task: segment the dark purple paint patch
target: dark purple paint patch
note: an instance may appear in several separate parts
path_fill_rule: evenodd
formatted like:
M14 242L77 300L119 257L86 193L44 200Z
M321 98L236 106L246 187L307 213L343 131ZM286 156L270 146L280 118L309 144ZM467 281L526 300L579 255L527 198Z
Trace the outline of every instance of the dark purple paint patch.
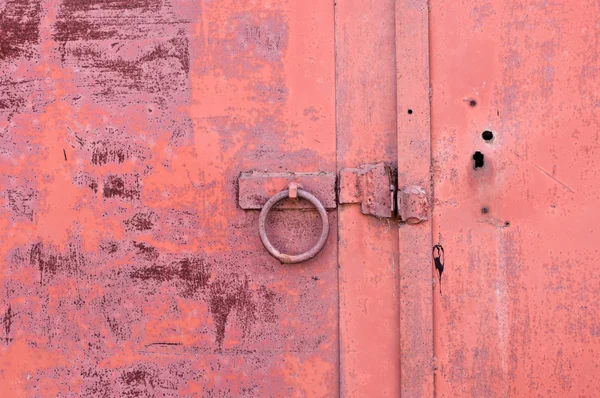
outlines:
M117 39L131 40L149 37L159 32L163 33L167 32L174 26L182 25L188 22L174 18L170 4L161 0L130 0L108 1L92 1L64 0L61 4L54 29L53 38L57 42Z
M78 86L90 91L91 95L96 101L121 103L136 98L141 102L153 102L167 108L167 99L178 101L187 100L189 93L189 41L181 31L168 38L162 37L151 40L143 39L133 43L94 38L92 42L86 41L71 43L63 47L63 65L85 70L85 74L77 75L75 81Z
M109 49L96 49L96 47L88 47L83 51L72 51L78 62L83 67L96 69L100 71L117 73L122 80L122 85L130 89L145 90L152 92L159 90L167 91L175 88L167 85L177 80L179 69L186 77L189 72L189 41L181 31L179 36L162 42L156 41L144 47L144 52L139 56L125 54L109 58L103 54ZM176 61L178 68L165 70L160 63L169 60ZM160 77L167 82L155 80Z
M11 111L17 113L22 110L26 108L26 94L19 90L15 89L14 85L0 83L0 88L2 89L0 92L0 112L4 112Z
M136 254L140 256L149 261L156 260L160 255L157 249L151 245L147 244L143 242L133 242L133 246L138 250Z
M126 344L135 344L145 323L160 319L164 314L148 312L148 303L157 300L168 300L172 303L164 316L182 319L189 315L180 313L175 296L191 301L205 302L209 312L198 316L211 316L215 327L209 332L214 339L214 346L180 347L181 352L175 351L168 340L155 342L167 346L178 357L185 358L195 352L222 352L227 331L232 327L240 331L244 340L240 345L257 343L279 327L277 305L282 299L266 286L242 273L228 272L229 267L244 259L241 253L226 255L184 255L157 250L149 244L138 242L103 241L97 251L82 252L75 238L61 251L48 244L40 243L15 249L8 258L10 264L8 272L40 274L41 284L34 278L21 281L10 279L2 287L2 295L8 298L30 297L19 306L19 325L25 325L23 338L36 347L45 347L68 356L74 347L85 352L84 357L65 367L41 370L28 381L32 387L48 379L69 380L78 377L82 378L77 391L71 391L72 385L64 383L62 392L84 393L88 396L101 396L108 391L114 396L147 396L160 393L175 394L180 385L185 385L198 370L189 366L190 362L165 365L164 358L157 364L140 361L130 367L106 370L98 367L98 363L114 353L114 347ZM14 323L6 322L16 315L13 307L4 310L2 338L14 338ZM258 355L241 347L236 356ZM51 285L73 287L65 290L49 289Z
M78 186L90 188L94 193L98 193L98 182L96 177L88 173L82 172L73 175L73 183Z
M124 222L125 226L128 231L147 231L153 229L157 221L158 216L155 212L151 211L144 211L135 213L132 217Z
M6 0L0 11L0 61L5 60L9 60L20 57L31 59L36 55L36 50L35 46L39 43L39 26L42 13L41 0Z
M252 294L249 288L249 282L246 278L241 284L236 283L237 280L232 278L232 280L222 280L216 281L210 285L209 307L212 314L216 329L216 344L218 349L222 349L225 335L226 326L229 318L232 311L235 310L239 321L241 325L244 337L249 333L253 323L256 321L256 306L255 302L252 298Z
M111 376L107 370L89 367L81 370L79 374L83 377L82 396L104 398L111 398L114 396L113 392Z
M260 286L258 293L262 305L258 307L259 314L259 318L266 322L271 323L275 323L278 318L276 314L275 306L280 300L276 293L268 289L264 286Z
M123 383L130 387L146 386L147 383L150 387L154 387L154 383L153 378L151 374L145 370L137 369L139 370L131 370L123 372L121 376Z
M107 254L111 254L116 253L119 249L119 243L114 241L105 241L100 243L99 248L101 251Z
M200 258L191 257L187 257L167 264L153 264L147 267L136 270L130 274L130 278L141 280L145 282L174 282L175 286L178 286L181 296L188 298L192 298L195 293L207 286L211 276L210 269L204 260Z
M193 378L193 368L190 361L181 360L168 364L160 364L149 362L144 362L125 368L120 369L116 375L116 382L114 386L114 395L122 397L157 397L161 396L168 397L182 395L178 392L179 380ZM196 378L202 375L196 373Z
M215 326L215 343L218 350L222 350L227 326L235 312L236 325L242 330L242 337L249 338L253 327L257 322L276 323L278 318L276 309L276 305L280 299L274 292L264 286L260 286L256 289L252 289L248 277L235 274L226 274L218 276L213 280L214 270L221 268L211 265L202 258L190 256L169 262L163 260L138 269L129 274L130 279L142 281L146 284L153 283L157 285L167 283L176 288L180 295L185 298L207 300Z
M6 195L8 200L8 204L15 218L16 219L23 218L33 222L35 203L38 193L32 189L22 188L20 189L12 189L7 191Z
M124 174L122 175L105 175L103 183L103 194L104 198L119 198L131 201L140 199L141 193L141 186L139 174Z
M61 6L64 13L70 13L96 11L109 10L131 10L148 12L146 11L156 11L160 9L165 1L161 0L87 0L83 1L79 0L63 0Z
M74 243L69 243L66 252L61 252L52 247L47 247L41 242L32 245L29 251L29 263L39 270L40 279L40 284L43 285L52 280L57 274L76 275L85 264L84 256L79 247Z
M60 44L60 59L63 66L86 71L75 76L74 81L77 87L86 90L95 102L117 104L121 106L139 103L153 103L165 108L189 100L189 76L190 64L189 41L187 34L188 21L179 19L171 2L160 0L97 0L89 1L65 0L61 4L53 30L53 39ZM160 120L158 125L165 126L170 120ZM122 155L115 154L117 163ZM97 162L102 163L102 154Z
M11 337L12 319L15 315L12 310L12 308L9 304L2 318L2 323L4 331L4 340L7 346L13 340Z
M116 141L105 140L91 142L91 163L95 165L102 165L110 163L115 163L120 164L134 157L140 160L146 160L148 150L140 145L132 144Z

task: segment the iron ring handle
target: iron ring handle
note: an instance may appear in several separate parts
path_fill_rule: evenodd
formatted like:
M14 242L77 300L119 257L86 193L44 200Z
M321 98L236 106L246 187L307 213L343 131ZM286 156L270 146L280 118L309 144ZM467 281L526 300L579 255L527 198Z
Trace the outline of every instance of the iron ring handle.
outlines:
M289 188L278 193L269 199L263 207L260 213L258 224L260 238L264 246L271 255L276 258L282 263L288 264L292 264L304 262L316 256L324 247L328 237L329 231L329 224L326 211L322 203L315 196L308 192L301 189L294 184L290 184ZM284 254L274 247L267 236L266 227L266 223L267 217L271 209L278 203L288 198L294 198L297 196L308 201L315 207L319 214L322 222L322 230L318 241L311 249L303 253L296 255Z

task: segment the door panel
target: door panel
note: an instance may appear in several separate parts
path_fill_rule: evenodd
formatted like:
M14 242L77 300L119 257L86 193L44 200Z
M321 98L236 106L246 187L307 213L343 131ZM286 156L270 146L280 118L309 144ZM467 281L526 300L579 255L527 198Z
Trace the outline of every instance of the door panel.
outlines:
M598 140L598 38L600 34L597 2L532 2L520 1L488 2L435 0L431 2L431 59L433 174L435 183L434 242L442 245L446 256L441 282L435 288L435 353L439 366L435 380L437 396L597 397L600 343L597 310L600 297L600 277L596 269L600 177L597 172L600 147ZM483 154L482 167L475 168L474 152ZM489 129L494 139L485 140L482 133Z
M272 1L119 1L27 0L0 3L1 28L10 33L0 47L0 97L1 227L0 312L3 326L0 353L0 390L4 396L337 396L338 392L338 303L336 213L329 212L331 231L325 250L306 265L284 266L266 254L257 234L258 212L237 208L237 178L242 171L336 171L333 5L328 2ZM271 235L283 247L301 251L319 234L317 212L281 211L271 217Z
M427 194L425 196L431 204L431 153L430 108L428 1L397 0L395 9L396 43L397 121L398 175L398 200L404 200L401 193L404 187L416 187ZM416 224L399 222L399 261L400 288L399 305L400 317L401 397L429 397L433 395L433 327L431 269L426 265L431 261L432 232L431 223L427 220ZM428 204L417 210L429 217ZM406 202L414 203L409 197Z
M339 241L338 254L340 281L340 372L341 392L343 397L398 397L400 392L400 329L398 305L398 269L399 265L396 221L391 219L380 219L362 214L358 205L339 205ZM338 169L353 168L359 165L384 162L394 167L397 162L396 139L396 105L394 0L371 2L359 0L336 0L336 93Z

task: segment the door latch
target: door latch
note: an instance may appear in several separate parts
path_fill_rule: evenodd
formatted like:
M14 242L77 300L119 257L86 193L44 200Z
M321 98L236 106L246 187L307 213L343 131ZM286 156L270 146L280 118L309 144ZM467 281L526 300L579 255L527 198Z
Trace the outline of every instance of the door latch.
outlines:
M362 214L371 215L382 218L391 218L394 214L394 193L395 189L392 169L383 163L372 165L362 165L357 168L348 168L341 170L339 174L338 195L339 203L343 204L360 203Z
M392 218L397 216L400 221L409 224L417 224L427 220L429 215L429 207L426 190L421 187L414 185L403 186L396 190L397 182L397 171L382 163L370 165L363 165L358 168L349 168L341 170L338 187L339 204L352 203L361 203L361 213L382 218Z
M345 168L340 171L338 176L331 172L297 173L290 172L280 173L245 172L240 175L238 182L238 204L243 209L262 209L265 204L272 196L285 189L291 183L301 184L305 189L313 194L322 202L325 209L330 210L335 209L338 204L360 204L361 213L381 218L398 218L400 222L411 224L417 224L427 220L429 216L429 203L426 190L422 187L415 185L404 185L398 188L397 170L383 163L362 165L356 168ZM277 205L277 209L296 208L311 208L311 204L305 201L286 201Z

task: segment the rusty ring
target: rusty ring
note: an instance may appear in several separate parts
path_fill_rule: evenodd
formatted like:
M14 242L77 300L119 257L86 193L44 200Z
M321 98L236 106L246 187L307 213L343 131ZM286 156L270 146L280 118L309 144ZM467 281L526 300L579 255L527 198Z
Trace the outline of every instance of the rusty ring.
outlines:
M266 226L267 215L276 204L289 197L289 190L286 189L271 197L264 205L260 213L258 225L260 238L264 246L271 255L276 258L282 263L289 264L293 264L306 261L317 255L323 248L327 240L329 232L329 226L327 214L323 204L313 195L308 192L301 189L297 189L297 196L310 202L318 210L322 223L322 230L318 241L311 249L303 253L296 255L291 255L282 253L273 246L267 237Z

